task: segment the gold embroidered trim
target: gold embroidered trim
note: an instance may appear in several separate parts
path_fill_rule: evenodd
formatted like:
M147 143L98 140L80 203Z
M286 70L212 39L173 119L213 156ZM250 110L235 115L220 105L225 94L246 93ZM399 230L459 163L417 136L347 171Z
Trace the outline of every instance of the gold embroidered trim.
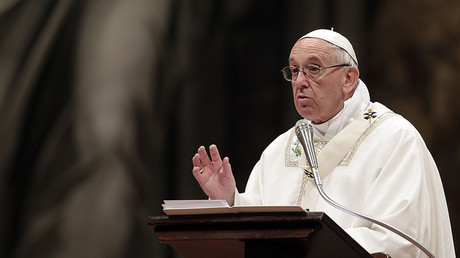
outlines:
M388 112L383 114L375 120L373 122L363 133L358 139L347 154L345 155L343 160L339 163L339 166L348 166L351 161L360 145L364 140L373 130L377 125L384 121L388 118L394 115L397 115L393 112Z
M288 167L298 167L300 158L303 151L302 147L300 143L296 137L294 140L295 133L293 129L289 137L288 144L286 145L285 154L285 166ZM329 141L315 141L314 144L315 153L318 157L319 154L324 148L328 142Z
M309 179L308 176L307 177L305 173L303 173L302 182L300 190L297 201L297 205L300 206L301 206L303 198L304 194L305 196L306 184Z
M373 130L376 126L390 117L397 114L391 111L383 114L373 121L357 140L350 150L339 164L339 166L347 166L351 161L360 145L364 140ZM298 161L300 158L300 154L298 155L298 159L291 160L291 156L297 153L296 149L291 150L294 152L290 152L292 147L296 148L300 148L301 146L297 139L294 140L298 143L293 143L293 138L295 134L293 130L289 138L288 145L287 143L285 154L286 154L285 161L286 166L291 166L298 167ZM304 173L302 178L302 182L299 194L297 200L297 205L301 206L306 189L306 185L309 179L309 177ZM326 141L315 141L314 146L317 157L324 148L328 142ZM309 168L307 164L307 171Z
M299 146L300 144L296 137L296 143L293 144L293 139L295 134L295 130L293 129L289 137L288 143L286 144L285 155L285 166L290 167L296 167L298 163L298 159L296 158L297 156L300 160L300 156L301 154L297 151L301 151ZM291 147L292 147L296 148L292 150L293 152L291 156ZM292 158L290 157L293 156Z

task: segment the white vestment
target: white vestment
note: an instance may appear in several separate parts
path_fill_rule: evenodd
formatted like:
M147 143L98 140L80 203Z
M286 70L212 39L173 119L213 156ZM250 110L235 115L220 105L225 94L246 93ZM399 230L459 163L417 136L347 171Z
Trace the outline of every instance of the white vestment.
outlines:
M325 193L341 205L389 224L410 235L439 258L450 258L455 256L450 220L441 180L434 161L418 131L405 119L399 115L394 115L375 122L371 129L364 134L339 164L322 181ZM311 211L323 211L330 217L370 253L384 252L395 258L408 257L426 257L419 249L398 235L372 223L345 213L333 207L319 197L313 180L304 174L304 169L295 161L299 151L303 152L291 128L273 141L264 151L251 173L244 193L235 193L235 205L299 205ZM368 110L371 104L368 90L361 80L353 96L345 102L343 110L328 122L320 125L313 125L315 145L317 153L338 133L358 117L367 115L368 119L374 119Z

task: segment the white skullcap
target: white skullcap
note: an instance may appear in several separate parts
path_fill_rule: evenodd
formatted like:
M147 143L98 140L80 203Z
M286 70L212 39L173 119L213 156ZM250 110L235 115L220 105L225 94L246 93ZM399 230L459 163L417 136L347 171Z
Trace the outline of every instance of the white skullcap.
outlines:
M356 55L352 46L348 39L336 32L332 30L334 29L329 30L323 29L319 29L311 32L301 37L298 41L299 41L305 38L318 38L329 42L330 43L339 47L346 51L353 59L358 65L358 61Z

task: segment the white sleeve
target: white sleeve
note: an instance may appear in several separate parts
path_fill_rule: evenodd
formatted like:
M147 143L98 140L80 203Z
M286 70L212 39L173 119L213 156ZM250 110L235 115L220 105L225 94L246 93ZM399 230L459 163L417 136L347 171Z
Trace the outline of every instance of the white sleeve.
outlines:
M261 160L258 161L254 167L251 173L247 183L246 188L244 193L239 193L237 188L235 194L234 205L262 205L262 193L260 180L260 176L262 172L262 166L263 162L262 160L264 155L262 154Z

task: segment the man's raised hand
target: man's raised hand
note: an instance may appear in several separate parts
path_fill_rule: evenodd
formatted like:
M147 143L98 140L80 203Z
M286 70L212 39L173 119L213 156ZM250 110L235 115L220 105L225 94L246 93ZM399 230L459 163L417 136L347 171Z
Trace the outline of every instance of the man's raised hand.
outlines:
M193 166L192 173L205 193L212 199L225 199L230 206L234 205L234 197L236 184L228 157L226 157L222 160L216 145L211 145L209 148L210 158L208 155L204 146L199 147L197 152L192 159Z

